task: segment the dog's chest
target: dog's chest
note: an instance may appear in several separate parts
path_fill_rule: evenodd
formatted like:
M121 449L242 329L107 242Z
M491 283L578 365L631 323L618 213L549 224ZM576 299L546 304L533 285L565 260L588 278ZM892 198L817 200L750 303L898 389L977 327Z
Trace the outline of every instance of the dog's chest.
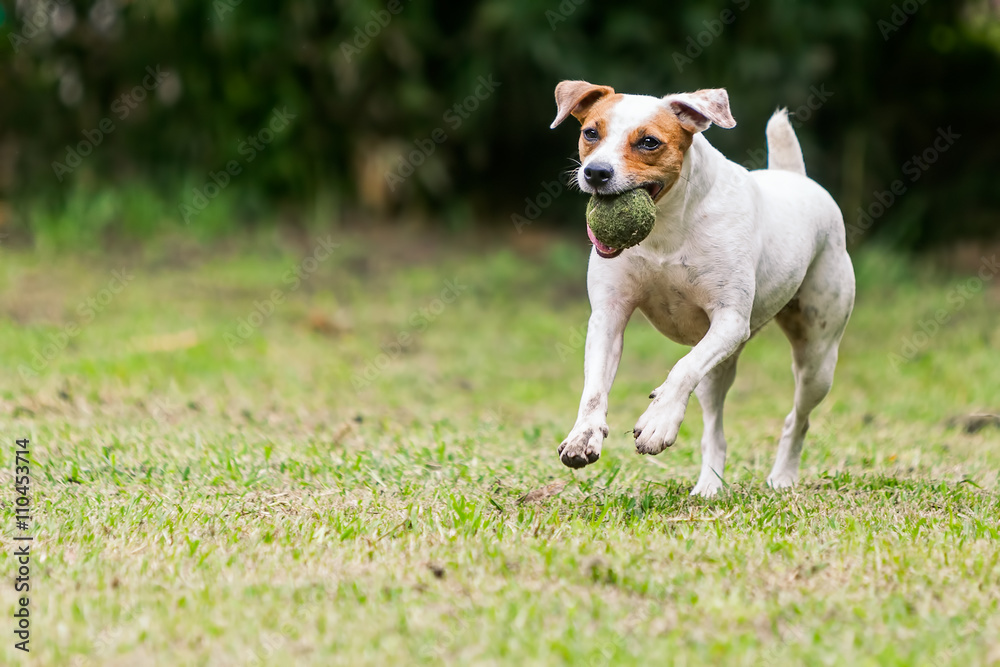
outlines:
M703 307L710 299L696 270L691 267L673 265L658 268L653 271L643 271L643 296L638 305L639 309L656 329L672 340L681 344L694 346L707 334L710 323L708 316Z

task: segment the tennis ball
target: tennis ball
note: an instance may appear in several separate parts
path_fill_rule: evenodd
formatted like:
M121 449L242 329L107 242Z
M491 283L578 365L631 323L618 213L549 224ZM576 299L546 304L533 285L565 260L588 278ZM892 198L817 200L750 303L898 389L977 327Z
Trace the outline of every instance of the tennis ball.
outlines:
M587 223L594 235L601 243L614 249L624 249L637 245L648 236L654 225L656 214L656 207L648 192L642 188L637 188L621 194L611 196L593 195L587 207Z

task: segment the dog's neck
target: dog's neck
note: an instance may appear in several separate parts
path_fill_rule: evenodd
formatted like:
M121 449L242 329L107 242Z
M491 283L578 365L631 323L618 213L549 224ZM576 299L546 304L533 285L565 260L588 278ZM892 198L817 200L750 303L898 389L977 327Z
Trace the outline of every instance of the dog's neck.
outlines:
M691 238L690 227L699 223L693 213L710 194L720 173L725 169L729 161L699 133L693 137L692 143L686 154L678 180L660 200L657 204L657 215L654 227L647 240L649 246L658 250L669 251L678 248L684 239Z

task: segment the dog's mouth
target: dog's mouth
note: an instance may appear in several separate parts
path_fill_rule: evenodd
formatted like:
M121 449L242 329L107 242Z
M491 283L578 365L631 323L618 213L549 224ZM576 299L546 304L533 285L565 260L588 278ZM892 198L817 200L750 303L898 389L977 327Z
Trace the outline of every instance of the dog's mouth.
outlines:
M624 252L625 248L613 248L600 242L594 234L594 233L587 224L587 234L590 238L590 242L594 244L594 248L597 252L598 256L607 259L613 259ZM648 183L644 183L638 187L649 193L649 198L656 202L656 198L663 194L664 188L663 183L656 181L651 181Z
M598 255L603 258L608 259L614 258L621 254L624 249L619 249L613 248L602 243L598 240L588 225L587 228L589 238L593 245Z
M663 193L664 189L664 184L661 182L650 182L639 186L641 188L646 190L649 194L652 200L656 202L659 195Z
M606 259L614 258L620 255L624 249L614 248L606 245L598 240L588 225L587 229L589 238L599 256ZM663 194L665 187L662 182L653 181L637 186L647 191L654 203L656 202L659 195Z

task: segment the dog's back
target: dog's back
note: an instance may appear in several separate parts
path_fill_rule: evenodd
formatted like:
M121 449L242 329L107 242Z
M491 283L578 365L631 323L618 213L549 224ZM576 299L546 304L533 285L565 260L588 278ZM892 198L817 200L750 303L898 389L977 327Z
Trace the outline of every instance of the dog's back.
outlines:
M802 151L784 109L775 112L767 124L768 168L750 172L750 176L762 195L758 201L762 255L757 277L757 295L752 326L761 326L785 306L798 290L811 267L815 266L819 256L830 252L846 256L846 234L841 210L831 195L821 186L806 175Z
M765 219L774 223L777 229L772 230L772 235L789 234L798 235L813 230L818 237L814 246L832 244L843 249L845 234L842 212L831 195L821 186L807 176L802 151L785 109L778 109L767 123L768 166L766 170L757 170L750 173L756 183L766 195L764 200L771 210ZM771 239L780 243L781 236Z

